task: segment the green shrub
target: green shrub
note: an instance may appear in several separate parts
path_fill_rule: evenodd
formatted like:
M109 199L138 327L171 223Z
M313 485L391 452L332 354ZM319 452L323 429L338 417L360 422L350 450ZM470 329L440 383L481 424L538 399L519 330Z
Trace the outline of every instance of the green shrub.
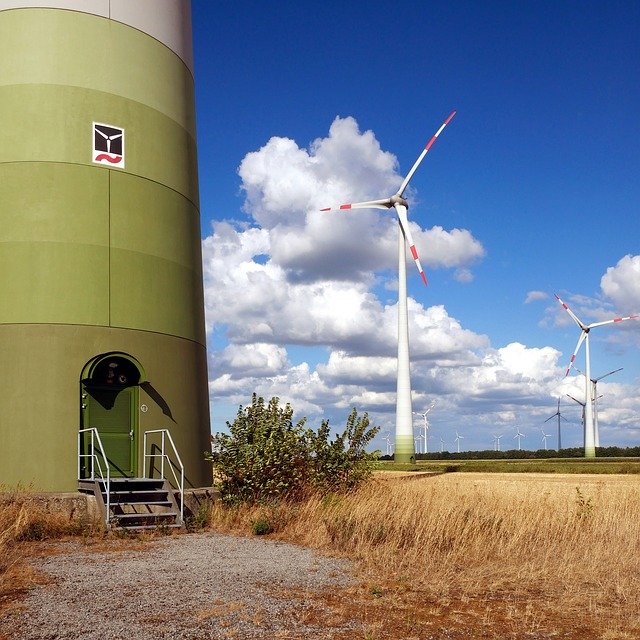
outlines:
M576 516L579 520L583 520L588 518L592 515L594 507L591 497L584 496L579 487L576 487L577 496L576 499Z
M365 449L378 432L380 427L370 427L367 413L359 418L355 407L348 417L344 432L331 440L328 420L323 421L317 432L307 427L305 418L293 424L293 408L288 404L281 408L278 397L274 397L266 405L263 398L253 394L251 405L246 407L240 406L234 423L227 423L229 433L218 433L212 436L212 451L204 455L212 463L223 500L228 503L267 502L284 498L295 501L316 490L323 494L355 488L371 473L371 465L377 458L379 452L371 453Z
M252 532L256 535L265 535L272 532L273 529L269 521L265 516L261 516L252 522Z

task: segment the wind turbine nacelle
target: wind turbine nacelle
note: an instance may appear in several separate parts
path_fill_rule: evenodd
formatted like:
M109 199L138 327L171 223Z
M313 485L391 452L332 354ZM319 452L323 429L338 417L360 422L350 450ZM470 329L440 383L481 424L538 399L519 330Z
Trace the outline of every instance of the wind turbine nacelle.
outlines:
M398 195L394 195L390 197L390 202L393 207L397 204L401 205L408 209L409 208L408 201L404 198Z

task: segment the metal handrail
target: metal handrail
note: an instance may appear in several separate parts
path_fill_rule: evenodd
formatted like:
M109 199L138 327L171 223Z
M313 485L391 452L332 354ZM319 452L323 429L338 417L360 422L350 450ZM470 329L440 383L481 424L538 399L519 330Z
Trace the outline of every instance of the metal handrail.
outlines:
M106 524L109 525L110 517L110 470L106 454L100 438L99 431L95 428L79 429L78 436L78 480L87 479L80 477L81 471L81 460L84 458L89 458L91 462L90 467L91 474L89 480L96 481L96 465L100 478L105 485L106 497ZM81 433L91 433L90 448L90 453L82 453ZM106 477L101 465L100 458L96 453L96 443L106 471Z
M174 480L180 492L180 514L181 522L184 522L184 466L168 429L157 429L155 430L149 430L144 432L143 441L143 449L144 453L143 466L143 478L146 478L146 462L147 458L154 458L156 454L151 453L147 453L147 438L148 434L161 433L161 463L160 470L161 478L165 480L164 467L164 460L166 458L173 475ZM169 457L165 452L165 436L167 436L172 447L174 456L177 461L180 468L180 478L179 480L174 467Z

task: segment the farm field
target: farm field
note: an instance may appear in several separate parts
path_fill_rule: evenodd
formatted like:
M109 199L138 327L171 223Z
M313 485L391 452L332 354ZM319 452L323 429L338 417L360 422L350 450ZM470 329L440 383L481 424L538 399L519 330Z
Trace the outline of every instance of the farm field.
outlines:
M356 584L318 591L287 589L286 597L306 608L305 625L328 626L321 638L374 640L507 639L628 640L640 638L640 498L638 477L631 474L563 474L479 472L428 474L398 471L377 472L369 484L345 496L311 497L303 503L229 508L217 503L212 507L206 529L250 537L258 522L271 532L262 539L288 542L352 561ZM30 553L43 554L41 543L21 542L12 537L12 513L0 514L2 571L0 577L0 602L16 604L43 576L29 568ZM147 544L139 538L106 537L98 532L77 532L52 518L41 520L22 509L19 513L26 530L52 537L61 534L98 540L90 545L102 550L113 546L124 559L128 548L139 553ZM288 638L301 638L293 627Z
M640 474L640 458L603 458L586 460L582 458L516 459L476 460L460 459L438 460L420 460L414 465L398 463L391 461L379 461L376 468L381 471L406 471L410 472L425 471L442 472L529 473L558 474Z
M325 599L338 615L361 620L366 633L360 637L376 640L402 638L554 638L624 640L640 637L640 500L637 475L618 475L514 473L453 473L434 476L396 472L376 474L373 483L349 496L332 500L314 499L295 509L254 512L222 511L213 516L222 528L242 530L258 518L270 519L277 530L272 536L351 558L358 563L361 586Z

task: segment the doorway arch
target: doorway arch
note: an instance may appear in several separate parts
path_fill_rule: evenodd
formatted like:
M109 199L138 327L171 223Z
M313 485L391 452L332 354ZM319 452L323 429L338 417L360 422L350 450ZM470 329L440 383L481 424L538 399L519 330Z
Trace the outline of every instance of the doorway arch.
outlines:
M93 357L83 368L80 378L80 429L96 428L100 436L112 477L136 477L138 469L139 414L139 384L145 381L145 372L138 360L128 354L120 352L109 352ZM83 452L88 445L88 442L82 442Z

